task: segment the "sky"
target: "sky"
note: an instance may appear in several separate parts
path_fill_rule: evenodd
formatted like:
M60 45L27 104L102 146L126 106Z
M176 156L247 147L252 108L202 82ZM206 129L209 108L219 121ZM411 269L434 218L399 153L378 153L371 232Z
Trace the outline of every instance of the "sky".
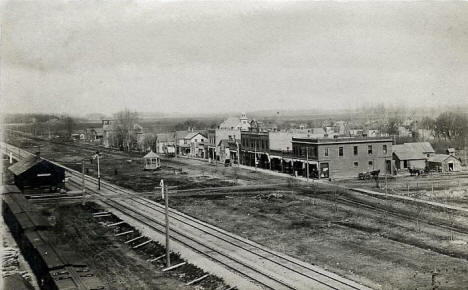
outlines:
M305 2L279 1L145 1L138 0L27 1L1 1L0 11L1 23L0 72L1 112L41 112L83 114L97 112L108 114L126 108L143 112L186 113L233 112L267 110L323 109L343 109L378 103L436 106L444 104L468 104L468 2L333 2L327 1Z

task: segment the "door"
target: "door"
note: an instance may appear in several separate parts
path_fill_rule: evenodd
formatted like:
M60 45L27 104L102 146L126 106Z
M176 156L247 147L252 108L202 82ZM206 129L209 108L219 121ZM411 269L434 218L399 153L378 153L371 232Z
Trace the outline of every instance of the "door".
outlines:
M453 162L449 162L448 165L448 169L449 171L453 171L454 169L454 163Z
M320 163L320 178L329 178L329 164L327 163Z

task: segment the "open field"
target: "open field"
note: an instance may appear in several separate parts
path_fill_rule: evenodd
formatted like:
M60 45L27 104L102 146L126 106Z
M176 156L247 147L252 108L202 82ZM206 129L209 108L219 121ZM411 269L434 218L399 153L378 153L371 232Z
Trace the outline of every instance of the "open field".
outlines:
M307 186L298 182L292 182L287 178L269 176L251 170L217 167L196 160L176 159L163 161L164 168L154 173L141 171L142 166L137 159L121 154L105 153L102 164L103 178L138 191L148 191L158 184L160 178L165 178L174 189L202 188L221 186L281 183L276 190L259 190L257 195L240 196L195 197L173 198L170 205L181 211L279 251L320 266L374 288L391 289L430 289L436 285L443 289L462 289L468 282L468 249L468 218L454 213L413 204L375 198L348 191L337 191L325 185ZM89 156L92 150L55 144L50 146L44 143L40 153L45 157L62 162L75 162L84 156ZM90 175L95 172L90 168ZM117 167L118 173L113 175Z

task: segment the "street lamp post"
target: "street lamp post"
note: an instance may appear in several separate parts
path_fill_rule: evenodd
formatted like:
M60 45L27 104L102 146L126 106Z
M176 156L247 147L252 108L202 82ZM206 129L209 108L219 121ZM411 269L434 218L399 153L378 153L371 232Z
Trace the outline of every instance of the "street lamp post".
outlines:
M97 159L97 170L98 186L98 190L102 189L101 188L101 184L100 167L100 159L101 155L99 151L97 151L95 155L92 157L95 159Z

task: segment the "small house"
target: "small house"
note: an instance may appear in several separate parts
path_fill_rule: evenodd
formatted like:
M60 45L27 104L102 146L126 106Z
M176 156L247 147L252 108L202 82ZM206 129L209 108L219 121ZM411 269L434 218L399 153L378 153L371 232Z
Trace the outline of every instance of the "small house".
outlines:
M145 166L144 165L144 170L155 170L159 168L160 166L160 159L159 155L158 155L152 151L151 151L143 157Z
M48 187L52 189L58 187L63 187L65 176L65 169L59 166L37 156L31 156L12 165L7 169L14 174L15 184L22 190L29 188L37 188Z
M417 168L422 169L426 167L426 160L435 153L435 152L430 143L426 142L416 142L412 143L406 143L399 145L393 145L393 160L395 161L395 165L396 169Z
M438 171L439 172L446 172L461 171L461 160L456 157L452 155L440 154L435 154L430 157L429 157L427 161L429 169Z

